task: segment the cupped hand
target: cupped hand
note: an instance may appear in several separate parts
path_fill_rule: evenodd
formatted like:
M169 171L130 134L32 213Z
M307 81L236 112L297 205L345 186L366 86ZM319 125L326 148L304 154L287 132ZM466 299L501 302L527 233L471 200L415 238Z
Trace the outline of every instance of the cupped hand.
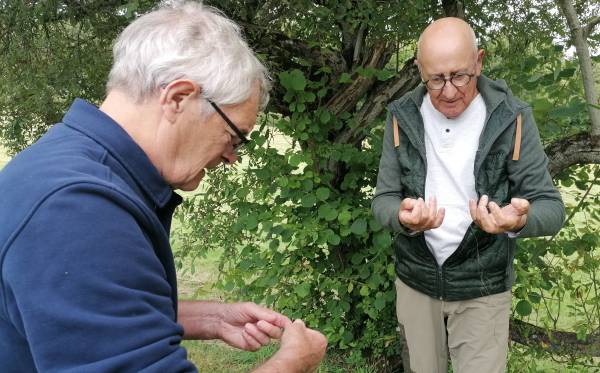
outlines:
M401 224L410 230L416 232L420 232L439 227L442 223L444 218L445 212L445 208L437 208L437 201L435 197L430 197L427 203L421 198L416 199L406 198L400 203L399 220Z
M219 331L219 338L231 346L248 351L255 351L270 343L272 338L277 339L281 338L285 326L291 324L291 321L285 316L279 313L251 302L229 304L222 315Z
M527 200L519 198L512 198L511 203L501 208L496 202L490 202L487 195L483 195L477 203L474 199L469 201L469 208L471 216L475 224L485 231L489 233L495 234L507 232L517 232L525 226L530 205Z

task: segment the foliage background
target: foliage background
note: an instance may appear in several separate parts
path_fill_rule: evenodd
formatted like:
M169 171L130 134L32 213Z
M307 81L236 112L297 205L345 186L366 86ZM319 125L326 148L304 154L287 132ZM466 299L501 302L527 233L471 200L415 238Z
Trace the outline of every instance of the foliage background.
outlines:
M462 15L475 27L481 46L486 49L485 74L506 80L516 95L531 103L545 145L574 143L574 136L591 132L577 60L570 51L569 31L556 4L549 0L503 1L435 1L267 0L263 1L204 1L218 7L242 26L250 44L269 67L276 82L268 112L260 120L243 163L238 168L212 172L201 189L178 210L181 227L174 235L179 265L214 249L223 250L219 286L234 299L250 299L269 305L327 333L332 347L350 352L350 360L360 365L367 359L379 360L381 367L395 368L399 349L394 311L393 262L390 246L392 236L371 217L370 204L377 172L386 104L414 87L420 81L412 61L418 34L430 20L449 14ZM3 57L0 61L0 139L11 154L37 139L52 123L58 122L75 96L101 103L111 59L110 43L129 22L155 6L157 1L0 1L0 28ZM597 161L568 164L553 173L568 206L569 221L557 237L520 241L515 265L517 272L512 339L525 345L524 355L545 356L585 369L598 363L591 357L600 355L600 309L598 229L600 224L598 175ZM600 6L592 1L574 1L582 22L594 19ZM600 33L596 32L588 38L596 67L597 85ZM545 333L546 339L531 338L532 332ZM548 152L552 161L561 154ZM513 356L520 356L515 346Z

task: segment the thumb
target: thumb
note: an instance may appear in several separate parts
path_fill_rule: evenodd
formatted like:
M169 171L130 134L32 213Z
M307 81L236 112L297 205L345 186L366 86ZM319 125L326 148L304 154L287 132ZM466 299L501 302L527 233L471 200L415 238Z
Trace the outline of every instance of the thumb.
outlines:
M511 204L516 211L521 214L525 214L528 212L530 203L527 200L519 198L512 198L511 200Z
M409 210L413 208L417 202L417 200L410 198L406 198L401 201L400 208L401 212L403 210Z

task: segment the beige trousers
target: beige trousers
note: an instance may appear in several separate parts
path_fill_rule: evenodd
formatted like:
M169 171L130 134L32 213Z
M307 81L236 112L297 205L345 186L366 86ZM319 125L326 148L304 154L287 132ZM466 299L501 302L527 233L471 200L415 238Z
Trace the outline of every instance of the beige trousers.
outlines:
M403 348L403 360L405 372L426 373L447 373L449 351L454 373L486 373L505 372L508 349L509 317L511 308L511 291L463 301L442 301L428 296L409 287L400 280L396 278L396 288L397 294L396 307L400 333L405 341Z

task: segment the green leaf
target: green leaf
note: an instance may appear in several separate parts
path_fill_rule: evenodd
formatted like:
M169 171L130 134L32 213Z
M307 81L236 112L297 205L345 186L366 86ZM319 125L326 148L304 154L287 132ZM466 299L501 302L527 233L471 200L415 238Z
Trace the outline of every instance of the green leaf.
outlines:
M303 207L310 207L314 206L317 200L315 196L316 195L310 194L306 194L308 195L304 195L301 199L301 203Z
M537 99L532 102L533 109L537 111L545 112L553 108L554 104L548 100L546 99Z
M329 122L331 118L331 115L329 111L327 110L322 110L321 115L320 113L319 119L321 122L321 123L325 124Z
M327 200L328 199L330 195L330 191L329 188L323 187L321 187L316 190L316 194L317 198L321 201Z
M533 303L537 304L540 303L541 299L541 295L539 293L535 292L530 292L528 295L529 300Z
M295 90L300 91L304 89L306 85L306 80L302 71L298 70L299 69L295 69L291 71L290 76L291 88Z
M383 249L390 247L392 241L390 233L387 231L380 231L376 233L375 233L373 237L373 243L375 247Z
M555 118L569 118L578 114L585 110L585 103L575 103L567 106L558 107L552 110L548 113L550 117Z
M341 241L340 237L332 231L331 234L328 235L327 239L329 244L336 246L337 244L338 246Z
M351 83L352 81L351 75L347 73L342 73L338 81L340 83Z
M289 159L288 162L291 166L296 167L302 163L303 161L303 156L299 154L292 154Z
M365 257L361 252L355 252L351 257L351 263L356 266L357 266L362 263Z
M250 214L252 215L248 215L244 220L246 229L251 231L256 229L258 225L258 220L256 215L254 214Z
M375 300L374 305L376 309L380 311L384 308L386 303L384 298L382 297L377 297Z
M319 206L318 213L319 218L324 219L327 221L332 221L336 219L337 217L337 211L334 209L328 204L321 204L323 205Z
M310 291L310 284L308 283L303 283L296 286L295 289L296 294L301 298L303 298L307 297Z
M516 308L517 313L522 316L526 316L530 315L532 311L532 307L530 302L526 300L522 300L517 303Z
M560 71L559 76L560 77L565 78L569 78L573 76L576 70L575 68L567 68Z
M351 219L351 214L348 210L344 210L340 212L338 216L338 221L343 225L347 225Z
M351 226L351 231L356 235L364 235L367 229L367 222L365 219L361 218L354 221Z
M359 293L361 296L366 297L369 295L369 289L367 285L363 285L360 290Z

